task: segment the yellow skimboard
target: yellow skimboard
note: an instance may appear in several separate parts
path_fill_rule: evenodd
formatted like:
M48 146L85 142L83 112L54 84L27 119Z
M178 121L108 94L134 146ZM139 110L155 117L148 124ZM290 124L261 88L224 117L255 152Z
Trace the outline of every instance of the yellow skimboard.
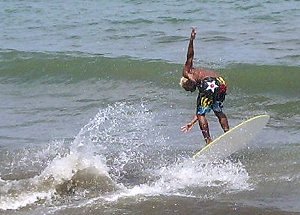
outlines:
M193 156L194 159L202 157L209 160L223 159L229 156L235 152L244 148L265 126L269 120L270 116L268 115L260 115L249 119L236 126L228 131L217 138L212 142L204 147Z

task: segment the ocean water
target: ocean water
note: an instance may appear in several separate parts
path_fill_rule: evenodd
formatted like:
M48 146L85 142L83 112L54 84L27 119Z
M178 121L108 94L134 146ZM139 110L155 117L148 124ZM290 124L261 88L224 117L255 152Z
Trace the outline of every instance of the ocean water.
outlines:
M117 214L300 214L300 95L300 38L300 2L295 0L285 1L231 1L227 0L203 1L140 1L134 0L120 1L0 1L0 214ZM195 43L195 66L218 70L230 84L224 107L232 127L249 118L261 114L268 114L272 117L266 127L248 147L224 160L212 162L191 159L192 155L205 144L197 126L188 134L181 133L180 127L190 120L194 114L197 93L186 93L178 84L185 59L191 27L197 27L197 35ZM207 114L212 135L216 137L223 133L214 114Z

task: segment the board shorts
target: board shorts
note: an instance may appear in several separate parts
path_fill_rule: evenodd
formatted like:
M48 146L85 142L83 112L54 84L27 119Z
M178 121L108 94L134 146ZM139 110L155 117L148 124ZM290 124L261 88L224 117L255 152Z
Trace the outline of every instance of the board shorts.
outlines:
M197 107L196 114L199 115L204 115L212 110L215 112L222 112L223 106L223 102L224 102L227 89L227 85L225 81L222 77L208 77L204 79L203 79L199 85L198 84L199 94L197 100Z

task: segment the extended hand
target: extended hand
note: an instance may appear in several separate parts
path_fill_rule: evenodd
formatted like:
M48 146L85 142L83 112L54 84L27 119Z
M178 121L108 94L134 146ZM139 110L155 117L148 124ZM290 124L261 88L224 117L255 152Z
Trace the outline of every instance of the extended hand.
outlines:
M194 124L195 123L190 123L186 124L186 125L181 127L181 131L185 133L191 130Z

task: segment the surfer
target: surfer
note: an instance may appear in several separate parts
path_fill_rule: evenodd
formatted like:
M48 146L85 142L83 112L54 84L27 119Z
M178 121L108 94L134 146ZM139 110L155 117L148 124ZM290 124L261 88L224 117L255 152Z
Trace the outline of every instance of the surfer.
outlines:
M194 124L198 121L200 129L207 144L213 141L212 140L209 130L208 122L205 115L212 110L217 117L222 128L224 132L229 130L228 120L226 115L222 111L223 106L223 102L225 99L227 88L226 82L217 72L200 68L193 68L194 50L193 43L196 35L196 31L193 27L191 34L187 54L187 59L184 66L183 71L182 77L180 81L180 85L187 91L194 92L198 88L199 92L197 102L196 114L192 120L180 129L184 132L187 132L191 130Z

